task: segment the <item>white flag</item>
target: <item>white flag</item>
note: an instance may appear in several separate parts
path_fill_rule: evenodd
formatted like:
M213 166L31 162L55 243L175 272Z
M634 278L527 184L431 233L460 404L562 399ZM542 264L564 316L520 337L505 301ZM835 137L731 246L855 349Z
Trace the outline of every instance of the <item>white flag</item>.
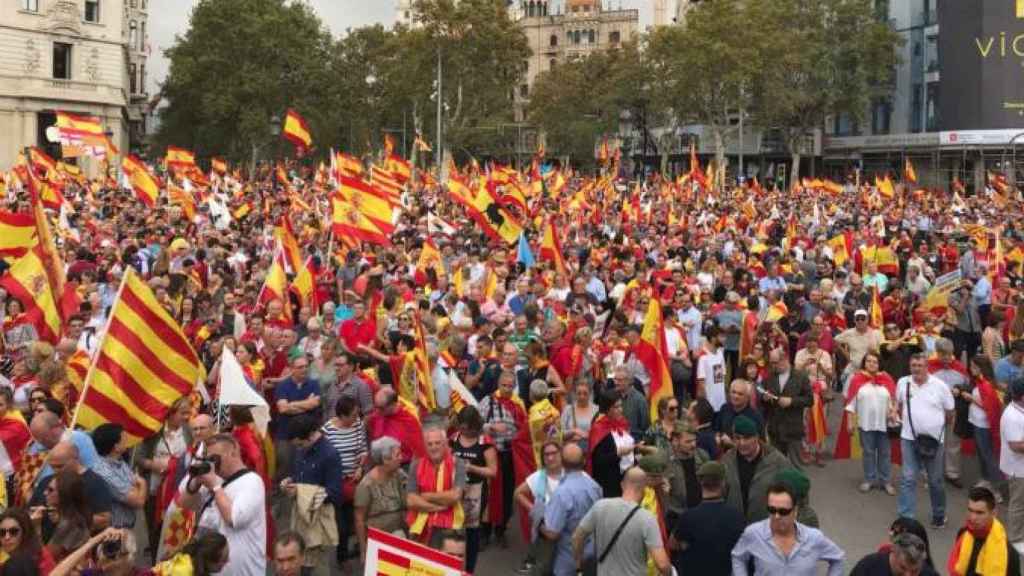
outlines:
M244 375L242 368L234 354L225 346L221 356L219 376L219 396L218 401L221 406L251 406L256 427L261 433L265 433L270 418L269 407L262 395L249 386Z

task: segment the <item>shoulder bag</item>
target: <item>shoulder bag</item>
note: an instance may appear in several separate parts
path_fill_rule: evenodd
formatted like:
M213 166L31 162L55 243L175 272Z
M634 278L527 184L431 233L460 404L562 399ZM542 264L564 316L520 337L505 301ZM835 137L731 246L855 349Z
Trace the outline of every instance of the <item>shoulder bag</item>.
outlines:
M907 413L912 435L915 454L919 459L924 461L933 459L937 454L941 446L941 441L927 434L917 434L913 423L910 388L913 383L912 379L908 378L906 385L906 390L905 394L907 407Z

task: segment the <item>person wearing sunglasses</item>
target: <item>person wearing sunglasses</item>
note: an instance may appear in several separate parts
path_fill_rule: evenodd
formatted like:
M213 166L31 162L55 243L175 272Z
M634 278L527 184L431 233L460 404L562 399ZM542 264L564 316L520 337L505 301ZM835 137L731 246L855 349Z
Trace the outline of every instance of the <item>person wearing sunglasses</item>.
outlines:
M55 565L54 559L47 549L41 545L35 527L27 513L22 508L9 508L0 515L0 564L5 566L13 560L23 558L31 565L37 566L41 573L48 573Z
M784 482L774 482L767 488L767 506L768 518L749 525L744 531L732 552L732 572L734 576L813 576L818 574L819 563L827 563L827 576L839 576L843 574L845 552L819 530L797 522L798 509L797 498L791 485Z

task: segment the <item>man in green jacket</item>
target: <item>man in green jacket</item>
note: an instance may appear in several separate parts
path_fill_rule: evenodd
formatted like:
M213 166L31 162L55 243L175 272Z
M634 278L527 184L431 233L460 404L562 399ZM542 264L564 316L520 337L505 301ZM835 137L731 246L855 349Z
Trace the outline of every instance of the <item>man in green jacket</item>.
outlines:
M670 484L666 501L666 524L670 532L677 518L686 510L701 503L701 493L697 472L701 465L710 460L709 455L703 450L696 447L696 429L689 423L677 422L670 438L672 453L669 458L665 476Z
M727 503L734 506L743 513L748 524L767 518L767 490L779 472L792 467L786 456L760 440L756 424L747 416L739 416L734 421L733 436L736 446L725 454L721 460L726 469L726 479L728 488Z

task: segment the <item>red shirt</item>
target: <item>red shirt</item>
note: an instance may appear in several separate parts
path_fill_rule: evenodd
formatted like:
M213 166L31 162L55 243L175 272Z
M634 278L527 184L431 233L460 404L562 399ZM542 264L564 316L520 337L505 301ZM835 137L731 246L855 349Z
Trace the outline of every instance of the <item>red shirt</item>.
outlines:
M376 329L375 322L367 319L359 320L353 318L345 321L341 325L339 331L340 336L349 350L353 352L358 352L359 345L363 344L368 346L372 344L376 336Z

